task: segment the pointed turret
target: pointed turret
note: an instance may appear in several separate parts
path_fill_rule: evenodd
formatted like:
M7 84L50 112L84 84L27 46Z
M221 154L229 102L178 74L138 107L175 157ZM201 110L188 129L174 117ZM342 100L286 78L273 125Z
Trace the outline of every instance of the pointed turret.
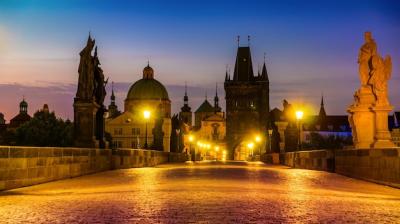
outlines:
M267 73L266 64L266 53L264 53L264 61L261 74L261 78L264 82L265 81L269 82L268 71Z
M111 104L115 104L115 98L113 84L114 86L114 82L112 82L112 93L110 98L111 100Z
M221 112L221 107L219 107L219 102L218 91L218 87L216 82L216 90L214 100L214 108L215 112Z
M269 82L269 79L266 67L266 63L264 62L261 75L263 81L265 81Z
M114 118L120 115L121 113L118 109L118 107L115 102L116 97L115 99L114 88L114 82L112 82L112 93L110 97L110 105L108 106L109 118Z
M321 101L319 115L320 118L325 118L326 116L326 112L324 106L324 98L322 94Z
M188 100L187 89L187 85L185 81L185 94L183 98L184 102L184 106L181 109L182 112L191 112L191 107L189 105Z

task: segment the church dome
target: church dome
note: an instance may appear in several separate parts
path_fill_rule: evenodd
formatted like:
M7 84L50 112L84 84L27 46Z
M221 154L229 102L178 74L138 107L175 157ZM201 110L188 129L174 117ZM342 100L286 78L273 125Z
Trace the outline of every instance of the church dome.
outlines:
M153 78L154 70L148 65L144 68L143 73L143 78L135 82L130 88L126 100L154 100L152 99L159 100L169 100L168 92L167 91L163 84L160 83L160 82Z

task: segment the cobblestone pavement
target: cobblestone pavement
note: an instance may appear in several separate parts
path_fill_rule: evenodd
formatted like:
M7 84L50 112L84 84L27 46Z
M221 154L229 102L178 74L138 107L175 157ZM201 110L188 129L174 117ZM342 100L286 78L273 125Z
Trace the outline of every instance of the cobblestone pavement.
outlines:
M140 168L111 171L3 192L0 193L0 223L400 223L400 190L325 172L295 169L278 166L270 166L254 163L240 163L218 164L205 163L197 164L188 163L177 165L164 165L153 168Z

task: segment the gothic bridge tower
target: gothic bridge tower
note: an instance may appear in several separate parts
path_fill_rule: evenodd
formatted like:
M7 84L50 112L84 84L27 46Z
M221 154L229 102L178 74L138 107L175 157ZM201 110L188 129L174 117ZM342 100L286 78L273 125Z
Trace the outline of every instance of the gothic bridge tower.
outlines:
M249 46L245 47L238 46L233 78L230 77L230 74L226 74L224 86L225 90L226 108L227 148L230 158L234 158L235 151L242 143L250 138L256 133L262 135L264 139L268 139L269 113L269 81L264 56L264 62L261 74L259 72L257 76L254 75L250 48ZM261 153L265 152L265 145L264 143L261 149Z

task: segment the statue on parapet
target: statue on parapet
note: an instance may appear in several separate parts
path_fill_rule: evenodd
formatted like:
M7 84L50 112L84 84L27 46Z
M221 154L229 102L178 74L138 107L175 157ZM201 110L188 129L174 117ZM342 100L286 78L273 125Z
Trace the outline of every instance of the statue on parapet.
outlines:
M97 51L97 47L96 45L94 56L94 80L95 80L94 84L95 84L94 88L94 92L93 94L97 103L100 105L103 105L106 94L106 86L108 82L108 77L106 81L105 78L102 68L99 66L101 65L98 57Z
M89 100L93 99L94 85L94 63L92 55L92 52L95 45L95 40L91 38L90 33L89 35L86 46L85 47L80 53L80 62L78 70L79 76L78 87L76 97L81 99L84 100Z
M372 37L371 32L364 32L365 43L361 47L358 55L359 71L359 75L361 83L361 87L354 93L354 103L348 107L349 121L352 129L353 141L356 148L389 148L395 146L391 140L391 135L388 128L388 114L393 108L390 104L388 94L388 82L391 77L392 67L391 57L387 55L384 59L378 54L377 45Z
M372 37L372 36L371 32L366 31L364 35L365 41L365 42L360 49L358 57L359 69L359 74L362 88L363 87L367 85L370 78L371 67L371 63L372 57L377 55L377 47L376 43Z
M374 95L375 95L376 101L376 106L389 106L390 104L388 98L388 87L387 83L388 81L391 77L392 67L391 58L388 54L383 60L379 55L376 55L372 57L371 65L372 69L371 72L371 76L368 83L372 86L372 90Z

